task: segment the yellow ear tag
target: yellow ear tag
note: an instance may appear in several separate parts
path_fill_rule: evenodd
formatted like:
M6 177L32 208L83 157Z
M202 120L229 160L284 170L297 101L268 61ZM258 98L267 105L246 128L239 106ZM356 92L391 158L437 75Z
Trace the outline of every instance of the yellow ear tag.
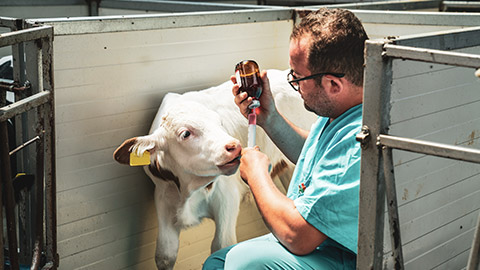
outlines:
M131 152L130 155L130 166L140 166L149 165L150 163L150 153L147 151L146 150L142 156L138 156L135 152Z

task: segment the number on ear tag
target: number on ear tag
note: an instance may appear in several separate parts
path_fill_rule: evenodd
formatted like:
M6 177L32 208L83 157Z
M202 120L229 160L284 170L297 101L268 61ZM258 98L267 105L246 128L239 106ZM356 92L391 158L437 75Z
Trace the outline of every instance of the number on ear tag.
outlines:
M131 152L130 155L130 166L140 166L149 165L150 163L150 153L147 151L146 150L142 156L138 156L135 152Z

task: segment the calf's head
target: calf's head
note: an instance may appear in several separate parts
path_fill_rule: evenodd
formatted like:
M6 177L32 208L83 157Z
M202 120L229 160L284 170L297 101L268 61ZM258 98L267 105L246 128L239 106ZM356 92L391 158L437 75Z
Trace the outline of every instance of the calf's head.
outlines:
M216 112L207 108L200 103L188 101L184 102L178 102L170 106L164 112L158 113L162 120L153 122L158 123L158 127L154 127L150 135L132 138L124 142L114 153L115 160L124 164L129 164L130 151L142 156L145 151L149 151L151 156L150 170L157 170L156 177L167 178L177 177L180 183L188 186L197 188L204 184L208 184L211 180L220 175L231 175L237 171L239 164L239 159L242 147L238 140L230 136L222 125L221 116ZM190 181L197 181L196 185ZM181 182L188 181L186 184Z

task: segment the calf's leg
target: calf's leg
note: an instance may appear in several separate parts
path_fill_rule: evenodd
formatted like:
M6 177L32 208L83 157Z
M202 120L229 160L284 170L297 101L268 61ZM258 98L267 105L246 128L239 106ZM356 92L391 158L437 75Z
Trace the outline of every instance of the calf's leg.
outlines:
M155 202L158 224L158 231L156 247L155 259L158 270L172 270L176 261L179 244L179 240L180 228L175 223L176 219L175 217L177 205L179 199L172 198L172 194L168 194L168 188L164 189L166 187L160 187L157 185L155 189Z
M217 181L215 189L209 201L209 206L213 214L213 218L216 226L214 238L211 244L211 251L212 253L220 249L234 244L237 242L236 233L236 224L242 197L242 187L235 181L239 181L234 176L230 176L223 179L218 179Z

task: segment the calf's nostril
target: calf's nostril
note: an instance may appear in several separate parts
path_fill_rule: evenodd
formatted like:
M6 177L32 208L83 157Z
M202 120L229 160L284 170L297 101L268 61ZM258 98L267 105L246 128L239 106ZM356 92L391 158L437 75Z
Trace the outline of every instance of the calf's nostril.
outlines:
M236 145L232 144L228 144L230 145L226 145L226 150L229 152L231 152L235 150L236 149Z
M233 142L231 143L230 143L226 145L225 146L226 151L230 152L234 152L239 150L239 147L241 151L241 147L239 143Z

